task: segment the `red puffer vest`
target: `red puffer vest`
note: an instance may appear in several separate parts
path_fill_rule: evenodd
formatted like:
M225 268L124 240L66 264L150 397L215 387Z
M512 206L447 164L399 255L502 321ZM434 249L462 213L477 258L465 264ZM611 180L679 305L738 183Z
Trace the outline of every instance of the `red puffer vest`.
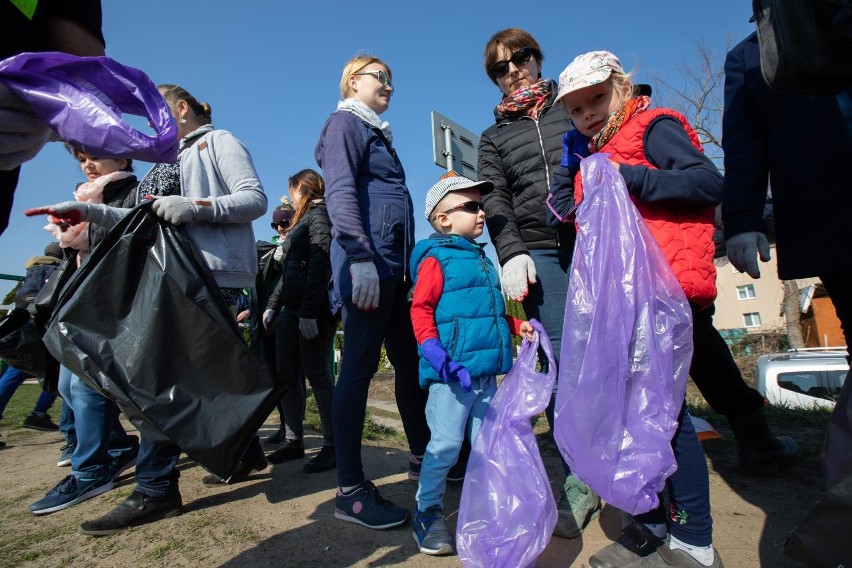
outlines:
M651 203L639 201L631 195L634 204L662 249L684 291L689 302L703 308L712 304L716 296L713 233L714 207L690 209L663 203ZM631 165L641 165L655 169L646 159L643 144L644 133L649 125L659 116L672 116L680 122L696 148L703 153L698 137L684 116L670 109L659 108L645 111L632 117L600 151L610 154L613 161ZM579 172L575 179L575 202L579 203L582 198L582 183Z

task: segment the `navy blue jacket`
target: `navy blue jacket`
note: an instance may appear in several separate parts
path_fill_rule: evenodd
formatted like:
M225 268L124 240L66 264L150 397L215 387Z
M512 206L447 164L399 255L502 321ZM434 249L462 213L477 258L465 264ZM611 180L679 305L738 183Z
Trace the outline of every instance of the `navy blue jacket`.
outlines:
M315 157L322 171L326 187L325 197L332 226L332 243L330 252L332 272L331 309L335 314L352 293L352 284L349 268L351 262L374 261L380 279L403 279L407 273L407 264L414 241L413 205L405 181L405 173L396 153L378 129L346 111L337 111L331 115L325 124L315 150Z
M722 214L726 238L744 232L767 232L762 215L767 196L767 187L771 185L777 240L778 270L781 280L802 278L852 269L852 255L848 254L849 232L848 225L852 216L852 189L848 161L852 155L852 143L835 97L813 97L784 94L771 90L762 78L756 34L752 34L729 52L725 64L725 102L723 120L723 139L725 178Z

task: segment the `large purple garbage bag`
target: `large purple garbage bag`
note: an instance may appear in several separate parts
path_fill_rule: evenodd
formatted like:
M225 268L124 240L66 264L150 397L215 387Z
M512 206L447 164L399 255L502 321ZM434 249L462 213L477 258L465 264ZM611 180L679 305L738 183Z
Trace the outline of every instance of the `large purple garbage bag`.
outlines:
M52 128L61 138L93 155L131 158L149 162L175 162L177 158L177 127L166 103L149 77L142 71L121 64L108 57L81 57L59 52L41 52L37 53L23 53L0 61L0 80L31 106L34 112ZM123 120L122 113L146 117L154 131L154 135L144 134Z
M658 506L657 494L677 468L671 445L684 395L692 353L692 323L690 306L663 253L629 197L624 180L605 154L595 154L581 161L584 197L577 210L577 234L564 322L555 413L555 440L572 471L609 503L632 514L646 512Z
M556 376L553 363L548 374L535 370L539 344L549 360L554 361L549 339L538 321L530 320L537 333L534 341L524 340L519 357L500 385L473 444L460 501L456 538L458 555L464 567L519 568L533 565L548 543L557 520L556 506L548 477L541 459L530 419L543 412L549 402Z

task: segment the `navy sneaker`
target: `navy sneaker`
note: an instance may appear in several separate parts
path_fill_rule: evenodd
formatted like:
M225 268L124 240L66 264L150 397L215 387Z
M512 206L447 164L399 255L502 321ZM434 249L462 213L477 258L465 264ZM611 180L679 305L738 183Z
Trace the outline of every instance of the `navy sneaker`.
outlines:
M422 512L416 509L413 518L414 529L413 536L418 545L420 552L429 555L444 555L453 553L452 539L448 529L440 506L435 505Z
M78 479L72 475L68 475L53 488L40 500L29 505L30 512L37 515L52 513L72 506L85 500L103 493L113 488L115 483L110 479Z
M418 459L417 457L410 453L409 459L408 470L408 478L413 481L419 481L422 464L422 458Z
M71 464L71 459L74 452L77 446L76 441L69 441L60 448L60 456L57 462L57 467L70 466Z
M117 456L112 457L110 465L110 478L114 481L120 477L124 472L136 465L139 448L138 445L123 452Z
M46 414L40 414L31 413L24 419L23 424L24 428L46 431L59 431L59 426L52 421L50 416Z
M395 527L404 524L408 519L408 511L381 497L375 485L369 481L364 481L355 489L348 494L343 494L338 490L335 500L335 518L349 522L353 522L372 529L385 529Z

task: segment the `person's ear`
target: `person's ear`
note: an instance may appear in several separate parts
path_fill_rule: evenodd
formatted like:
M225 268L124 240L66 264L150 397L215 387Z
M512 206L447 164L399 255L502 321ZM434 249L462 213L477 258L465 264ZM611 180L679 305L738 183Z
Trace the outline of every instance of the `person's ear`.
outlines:
M436 222L441 228L441 232L445 233L451 229L452 224L450 220L449 215L445 213L438 213L436 217Z
M351 74L348 80L350 95L357 93L358 89L359 78L355 74Z

